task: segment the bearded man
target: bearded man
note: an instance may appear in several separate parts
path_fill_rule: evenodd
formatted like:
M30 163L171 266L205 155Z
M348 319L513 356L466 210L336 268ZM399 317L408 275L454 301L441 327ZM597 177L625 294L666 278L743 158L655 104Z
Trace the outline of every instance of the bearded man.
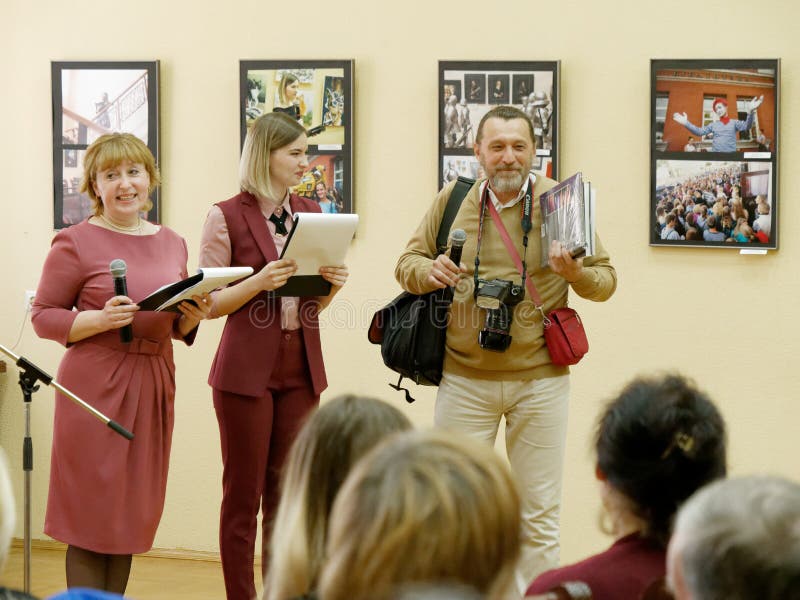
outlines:
M437 427L462 431L493 446L501 418L505 416L507 453L521 493L523 511L522 554L516 577L520 597L534 576L559 564L559 520L563 460L568 410L569 368L553 365L543 337L543 314L566 305L569 288L582 297L596 301L608 300L616 288L616 273L602 244L597 238L595 256L576 259L556 240L548 250L550 267L540 268L540 215L538 196L558 182L530 172L536 149L532 123L525 113L511 106L497 106L484 115L478 128L473 151L487 178L476 182L463 200L451 228L463 229L468 237L458 266L445 254L436 255L436 235L455 181L447 184L437 196L398 261L395 274L403 289L419 295L448 286L456 286L448 327L443 376L436 399L434 421ZM537 309L525 290L523 279L490 213L493 206L543 303L543 312ZM521 215L527 204L531 212L533 234L526 250ZM489 289L510 288L514 293L484 309Z

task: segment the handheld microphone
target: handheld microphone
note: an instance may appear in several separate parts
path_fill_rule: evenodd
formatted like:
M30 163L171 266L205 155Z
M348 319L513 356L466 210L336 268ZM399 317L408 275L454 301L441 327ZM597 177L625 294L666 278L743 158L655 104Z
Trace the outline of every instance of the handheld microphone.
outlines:
M449 240L451 245L450 254L450 258L458 268L460 266L463 247L467 239L467 235L463 229L456 229L450 232ZM455 291L455 286L449 286L449 295L451 302Z
M126 280L127 264L121 259L115 259L109 264L110 271L114 281L115 295L120 295L127 296L127 287ZM119 329L121 342L126 344L131 342L133 338L132 325L128 324Z
M451 247L450 258L458 267L461 261L462 250L467 238L465 231L461 229L455 229L450 234L449 239Z

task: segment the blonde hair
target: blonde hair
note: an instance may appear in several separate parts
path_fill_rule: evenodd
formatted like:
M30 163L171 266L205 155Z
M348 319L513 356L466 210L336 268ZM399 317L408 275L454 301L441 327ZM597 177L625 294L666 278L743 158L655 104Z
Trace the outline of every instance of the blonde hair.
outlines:
M400 433L375 449L357 465L343 486L334 504L327 547L327 560L320 579L319 595L326 600L387 600L401 587L417 583L456 583L470 586L488 598L503 598L512 580L513 569L520 552L520 506L518 494L507 466L490 447L460 434L440 431Z
M285 92L286 87L299 80L297 76L286 70L283 74L279 83L278 93L279 101L282 106L286 106L289 102L286 97Z
M264 588L266 600L283 600L309 593L316 584L323 562L329 517L335 497L353 465L379 442L392 433L411 429L411 423L397 408L374 398L343 395L325 404L309 418L300 431L290 451L283 475L281 499L277 512L271 544L271 557L270 568Z
M97 173L117 166L126 161L143 164L148 174L150 182L148 192L150 193L161 183L160 174L154 158L147 145L131 133L113 133L100 136L87 148L84 158L84 173L79 192L87 193L92 202L92 209L95 216L103 214L103 205L101 199L97 197L94 188ZM148 211L153 207L152 202L148 197L143 210Z
M286 113L274 112L265 114L257 118L247 133L242 152L239 169L239 181L241 189L261 198L282 199L277 197L283 194L283 189L277 194L273 191L270 175L270 155L273 150L279 149L290 144L306 133L304 128Z
M15 505L9 473L8 464L5 452L0 447L0 571L1 573L7 557L7 553L15 525Z

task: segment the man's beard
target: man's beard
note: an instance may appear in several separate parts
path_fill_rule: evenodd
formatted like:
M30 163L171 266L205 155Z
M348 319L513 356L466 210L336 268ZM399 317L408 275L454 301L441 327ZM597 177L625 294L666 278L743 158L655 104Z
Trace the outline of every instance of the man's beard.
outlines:
M506 193L519 191L524 181L525 176L522 168L511 170L499 170L490 180L492 188L496 193Z

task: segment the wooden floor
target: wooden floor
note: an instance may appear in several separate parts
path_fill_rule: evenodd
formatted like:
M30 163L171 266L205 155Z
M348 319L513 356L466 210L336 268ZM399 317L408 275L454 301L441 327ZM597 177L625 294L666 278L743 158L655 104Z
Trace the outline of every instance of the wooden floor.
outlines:
M137 600L224 600L225 595L220 562L203 560L134 556L129 584L125 596ZM43 549L34 547L32 551L31 572L31 592L37 597L42 599L65 588L64 561L64 549ZM23 549L15 545L11 550L6 566L0 577L0 584L16 589L24 589Z

